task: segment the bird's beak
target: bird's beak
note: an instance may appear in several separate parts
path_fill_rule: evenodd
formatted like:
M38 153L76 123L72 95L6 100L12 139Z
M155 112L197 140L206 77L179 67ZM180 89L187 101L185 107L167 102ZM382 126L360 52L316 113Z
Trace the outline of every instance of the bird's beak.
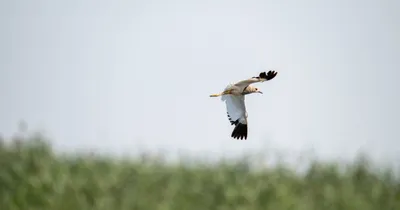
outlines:
M258 93L263 94L263 92L259 91L258 92Z

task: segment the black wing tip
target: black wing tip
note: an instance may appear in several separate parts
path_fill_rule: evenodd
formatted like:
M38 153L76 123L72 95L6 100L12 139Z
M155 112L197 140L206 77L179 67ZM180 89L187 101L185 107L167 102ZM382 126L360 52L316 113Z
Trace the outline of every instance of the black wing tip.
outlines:
M240 122L237 120L235 121L234 122L227 111L228 120L230 121L231 125L236 125Z
M260 73L258 78L262 78L267 80L267 81L272 79L276 77L277 73L276 71L271 70L269 71L267 72L269 73L263 72Z
M240 139L241 140L247 140L248 131L248 127L247 124L237 123L233 131L232 132L231 137L238 140Z

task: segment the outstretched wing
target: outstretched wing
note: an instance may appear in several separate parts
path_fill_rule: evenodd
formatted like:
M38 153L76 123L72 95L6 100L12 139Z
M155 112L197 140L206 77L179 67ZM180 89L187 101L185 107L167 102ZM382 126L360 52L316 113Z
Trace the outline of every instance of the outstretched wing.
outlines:
M247 139L248 128L247 125L247 114L245 104L245 96L241 95L240 96L232 95L224 95L220 98L226 103L227 112L229 121L230 121L231 125L235 125L235 127L231 135L231 137L238 139Z
M275 71L268 71L268 73L264 72L261 72L258 77L253 77L249 79L240 81L234 85L237 86L243 89L247 87L249 85L253 83L262 82L270 80L274 78L277 74L277 72Z

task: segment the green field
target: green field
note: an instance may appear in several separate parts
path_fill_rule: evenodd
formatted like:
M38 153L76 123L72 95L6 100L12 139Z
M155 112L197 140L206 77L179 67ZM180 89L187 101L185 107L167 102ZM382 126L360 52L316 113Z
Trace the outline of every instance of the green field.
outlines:
M260 169L256 171L250 170L245 161L225 161L212 165L203 164L199 161L188 164L168 164L156 159L145 161L139 158L130 160L112 159L111 157L84 155L57 156L52 148L38 137L15 141L8 139L3 140L0 146L0 210L88 210L92 209L101 210L240 210L334 210L400 210L400 182L396 173L388 169L371 169L367 161L355 161L345 169L339 168L338 164L313 161L312 166L303 174L296 173L289 166L281 165L274 167Z

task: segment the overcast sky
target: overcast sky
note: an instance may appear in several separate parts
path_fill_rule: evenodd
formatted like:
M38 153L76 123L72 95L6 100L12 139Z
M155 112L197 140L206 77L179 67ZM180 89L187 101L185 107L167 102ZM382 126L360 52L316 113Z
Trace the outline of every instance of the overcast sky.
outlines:
M198 1L178 0L164 1L160 0L106 1L2 0L0 4L0 132L7 137L16 131L18 120L24 119L31 129L45 130L59 149L93 148L114 153L131 152L140 148L173 151L180 150L203 155L237 154L246 150L280 149L299 151L312 148L323 157L351 157L361 149L378 158L400 158L400 24L400 2L395 0L339 0L335 1L299 0L281 1L263 0L204 0ZM257 85L265 94L246 96L249 126L248 141L237 141L229 138L233 128L227 118L224 104L217 98L209 98L210 94L220 92L228 83L251 77L271 69L278 72L277 78Z

